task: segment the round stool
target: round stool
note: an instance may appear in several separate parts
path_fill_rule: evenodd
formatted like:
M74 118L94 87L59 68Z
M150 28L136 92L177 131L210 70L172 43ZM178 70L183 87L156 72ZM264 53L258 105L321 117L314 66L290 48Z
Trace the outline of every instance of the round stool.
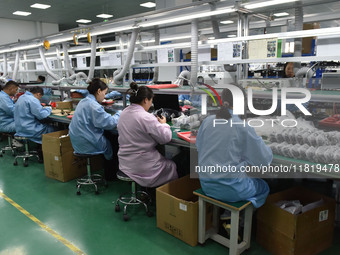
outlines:
M147 202L151 202L151 198L149 194L143 191L137 191L137 186L135 181L134 181L121 171L117 171L117 178L122 181L131 182L131 192L124 193L120 195L120 197L116 200L115 207L115 212L119 212L120 211L120 207L119 203L122 203L124 206L124 212L123 217L124 221L128 221L130 218L127 214L127 206L130 205L140 205L140 204L144 205L145 210L148 217L154 216L153 215L153 213L148 209Z
M23 163L25 168L26 167L28 166L28 159L31 157L37 157L38 161L40 159L37 151L30 151L29 148L29 138L17 136L15 136L15 139L19 140L20 142L24 144L25 148L25 150L24 152L19 154L15 157L13 165L16 166L18 165L17 159L19 158L23 158Z
M0 157L2 157L6 150L7 151L12 151L12 155L14 156L16 155L16 151L17 147L13 145L13 141L14 135L15 133L0 132L0 135L7 137L8 141L8 143L4 148L3 146L0 150Z
M97 185L100 184L107 186L107 182L106 181L101 175L97 174L91 174L91 160L90 160L92 157L100 155L101 154L81 154L74 152L74 156L78 157L79 158L86 158L87 162L87 175L76 180L77 182L76 186L77 188L77 195L81 195L80 189L82 185L93 185L95 188L95 194L99 194L98 188Z

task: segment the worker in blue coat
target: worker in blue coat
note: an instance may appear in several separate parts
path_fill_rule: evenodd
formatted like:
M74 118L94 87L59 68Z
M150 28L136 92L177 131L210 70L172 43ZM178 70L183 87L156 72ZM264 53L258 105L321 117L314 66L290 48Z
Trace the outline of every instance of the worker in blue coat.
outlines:
M242 167L250 165L254 166L269 165L273 157L271 149L265 144L261 137L257 136L254 129L245 123L245 125L239 123L244 123L237 114L233 114L233 99L232 94L229 89L223 89L222 96L223 105L217 114L209 116L205 119L200 127L197 137L196 142L198 153L198 166L195 168L198 173L203 191L209 196L218 200L225 202L234 202L246 200L251 201L253 205L257 208L263 205L269 193L269 189L268 185L264 180L248 177L245 171L242 171ZM220 121L214 121L220 118ZM224 171L220 170L224 167ZM213 168L215 172L211 171Z
M51 113L51 107L43 108L40 102L41 97L44 95L43 88L36 86L31 89L21 96L17 100L14 112L14 118L15 122L16 132L15 136L20 136L28 138L32 141L38 144L42 144L42 135L47 133L54 132L54 127L46 123L42 123Z
M108 180L115 178L115 173L118 169L118 158L117 154L118 150L118 136L114 134L115 133L119 117L121 111L119 111L113 116L105 111L103 107L100 103L104 100L108 87L105 83L98 78L94 78L90 83L90 84L87 88L89 95L80 101L75 110L69 129L69 133L72 145L76 153L85 154L104 154L105 160L105 178Z
M181 94L180 96L179 94L179 101L180 105L184 105L189 104L194 105L192 106L197 107L201 106L201 95L193 95L193 96Z
M19 86L15 81L8 81L0 92L0 131L2 132L15 133L14 112L15 106L14 102L11 97L15 96L18 90Z

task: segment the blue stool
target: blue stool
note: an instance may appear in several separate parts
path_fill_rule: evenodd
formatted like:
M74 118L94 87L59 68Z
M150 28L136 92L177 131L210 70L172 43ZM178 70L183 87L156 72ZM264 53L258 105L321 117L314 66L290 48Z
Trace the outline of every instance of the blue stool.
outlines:
M251 202L249 201L232 202L226 203L217 200L210 197L206 196L202 189L195 190L193 193L198 196L199 200L198 225L198 242L202 244L209 238L229 248L229 255L237 255L250 248L252 217L253 207ZM223 236L218 234L219 226L219 208L222 208L231 212L231 218L230 239ZM211 229L206 230L206 203L209 203L213 205L213 225ZM243 239L241 243L238 243L238 236L239 224L240 212L245 209L244 229L243 234Z
M130 218L127 214L127 206L130 205L144 205L145 210L148 217L153 217L153 212L149 211L147 203L151 202L151 198L149 194L143 191L137 191L137 187L136 183L132 179L122 172L122 171L118 170L117 174L117 178L122 181L131 182L131 192L128 192L120 195L120 197L116 200L115 211L115 212L119 212L120 210L120 204L121 202L124 206L124 212L123 217L124 221L128 221Z
M26 167L28 166L28 159L31 157L37 157L39 161L38 151L30 151L29 148L29 139L25 137L15 136L15 139L19 140L20 142L24 144L25 150L24 152L19 154L15 157L13 165L16 166L18 165L17 159L19 158L23 158L23 162L25 168Z
M93 185L95 188L95 193L96 195L99 194L98 187L97 185L101 184L102 185L107 186L107 182L106 181L101 175L97 174L91 174L91 160L90 160L92 157L100 155L101 154L81 154L74 152L74 156L78 157L79 158L86 158L87 164L87 175L81 178L79 178L76 180L77 184L76 183L77 191L76 195L81 195L80 189L82 185Z
M8 143L4 148L3 146L0 150L0 157L2 157L6 150L7 151L12 151L12 155L14 156L16 155L16 151L17 147L13 145L13 143L14 133L11 133L1 132L0 135L5 136L8 138Z

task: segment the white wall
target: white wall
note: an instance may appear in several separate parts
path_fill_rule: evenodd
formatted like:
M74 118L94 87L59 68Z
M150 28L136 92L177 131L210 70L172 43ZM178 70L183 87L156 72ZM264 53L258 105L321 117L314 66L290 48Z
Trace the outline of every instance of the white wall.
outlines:
M31 21L26 21L0 18L0 29L1 33L0 40L0 46L5 44L18 42L18 40L27 40L59 32L58 24L50 23L46 23Z

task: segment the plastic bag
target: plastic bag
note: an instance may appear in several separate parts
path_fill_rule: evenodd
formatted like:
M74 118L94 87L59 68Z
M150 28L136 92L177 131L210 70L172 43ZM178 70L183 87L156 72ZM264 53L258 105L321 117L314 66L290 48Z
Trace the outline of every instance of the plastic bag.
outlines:
M316 148L312 146L310 146L306 152L306 156L307 160L312 161L310 162L315 162L316 160L315 161L315 156Z
M298 149L300 155L300 159L307 160L307 157L306 153L310 146L306 144L302 144L304 145L301 145Z
M296 144L292 146L291 146L290 150L290 154L293 158L298 159L300 158L300 154L299 149L301 145L297 144Z
M325 133L324 132L320 132L318 136L317 135L316 140L317 146L321 146L330 145L330 143Z
M321 146L317 148L315 152L315 161L318 163L326 163L327 161L325 153L327 152L328 147L326 146Z
M269 146L272 151L273 154L278 154L278 150L277 149L278 143L275 142L269 145Z

